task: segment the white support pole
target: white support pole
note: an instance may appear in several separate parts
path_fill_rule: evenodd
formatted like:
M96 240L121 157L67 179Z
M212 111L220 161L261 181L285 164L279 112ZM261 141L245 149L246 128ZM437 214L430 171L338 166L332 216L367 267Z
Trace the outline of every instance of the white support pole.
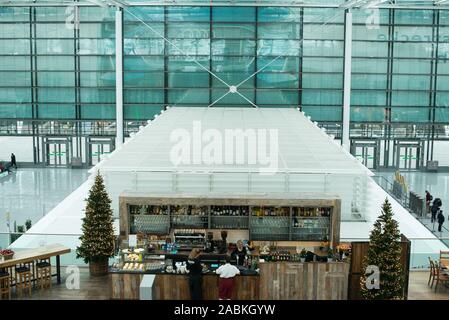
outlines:
M345 27L344 50L344 74L343 97L343 113L342 144L345 149L349 151L350 149L350 109L351 87L351 71L352 49L352 14L349 10L345 14Z
M115 25L116 47L115 55L116 61L116 125L116 148L120 147L124 141L123 114L123 12L118 6L115 15Z

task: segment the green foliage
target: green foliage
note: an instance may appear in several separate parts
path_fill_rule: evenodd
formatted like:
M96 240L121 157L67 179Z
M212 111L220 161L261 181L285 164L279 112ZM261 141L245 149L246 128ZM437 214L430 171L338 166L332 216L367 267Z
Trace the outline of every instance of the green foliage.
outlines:
M379 267L380 276L379 289L369 289L366 287L367 275L362 276L360 281L361 289L361 295L363 299L371 300L375 299L384 300L403 299L404 277L401 262L401 254L400 233L397 221L393 219L393 214L391 206L387 198L382 207L382 212L376 221L370 235L370 246L367 254L364 259L363 270L367 270L368 266L373 265Z
M86 214L83 220L82 228L83 234L80 238L82 244L76 249L77 258L83 258L85 263L96 262L112 257L114 254L114 239L115 241L113 226L113 213L111 207L111 201L105 188L103 179L98 171L94 184L90 190L85 211Z

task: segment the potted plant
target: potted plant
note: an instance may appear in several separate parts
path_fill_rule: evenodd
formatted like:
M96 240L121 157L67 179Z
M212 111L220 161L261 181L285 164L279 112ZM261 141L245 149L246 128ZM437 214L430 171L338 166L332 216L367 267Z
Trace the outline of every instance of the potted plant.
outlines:
M113 226L113 213L110 205L111 201L105 188L103 179L98 171L94 184L89 192L88 198L82 225L83 235L79 238L82 244L76 249L77 258L83 258L85 263L88 263L91 276L100 276L108 273L108 259L114 256L114 242L115 240Z
M32 224L32 221L29 219L27 219L25 223L25 226L27 231L31 228Z
M300 253L300 260L303 264L305 262L307 254L307 252L305 248L303 248Z
M328 251L327 260L328 262L332 262L334 257L334 256L332 248L329 248Z
M14 255L14 251L13 251L9 249L3 249L5 250L0 250L0 256L2 256L4 260L10 260L12 259Z

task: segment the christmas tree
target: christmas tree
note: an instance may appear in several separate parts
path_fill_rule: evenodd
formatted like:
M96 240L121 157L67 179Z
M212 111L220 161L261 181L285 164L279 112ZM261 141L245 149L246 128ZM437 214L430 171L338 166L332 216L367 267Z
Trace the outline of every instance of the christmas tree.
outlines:
M368 300L377 299L384 300L403 299L404 279L401 261L401 254L400 233L397 221L393 219L393 214L391 206L387 198L382 207L382 212L376 221L370 235L370 244L367 255L365 257L363 265L363 270L367 270L368 266L374 266L378 268L379 274L379 283L373 283L368 273L361 277L361 297ZM367 288L367 281L370 288Z
M98 171L94 184L89 192L85 212L86 214L83 220L82 228L83 234L80 238L82 244L76 249L77 258L83 258L86 263L97 263L104 262L114 255L114 242L115 240L113 226L113 213L110 205L111 201L105 188L103 179Z

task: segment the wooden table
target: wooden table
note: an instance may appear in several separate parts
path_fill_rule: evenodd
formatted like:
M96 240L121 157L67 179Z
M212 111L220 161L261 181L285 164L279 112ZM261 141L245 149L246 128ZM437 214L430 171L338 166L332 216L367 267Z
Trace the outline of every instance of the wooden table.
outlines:
M56 275L58 284L62 283L61 282L60 261L60 255L70 253L71 249L65 246L58 244L52 244L45 246L31 249L19 250L15 252L13 258L10 260L4 260L0 261L0 269L5 268L10 268L23 263L31 263L38 260L43 259L49 259L56 256Z
M444 268L449 269L449 259L441 259L440 262L441 266Z

